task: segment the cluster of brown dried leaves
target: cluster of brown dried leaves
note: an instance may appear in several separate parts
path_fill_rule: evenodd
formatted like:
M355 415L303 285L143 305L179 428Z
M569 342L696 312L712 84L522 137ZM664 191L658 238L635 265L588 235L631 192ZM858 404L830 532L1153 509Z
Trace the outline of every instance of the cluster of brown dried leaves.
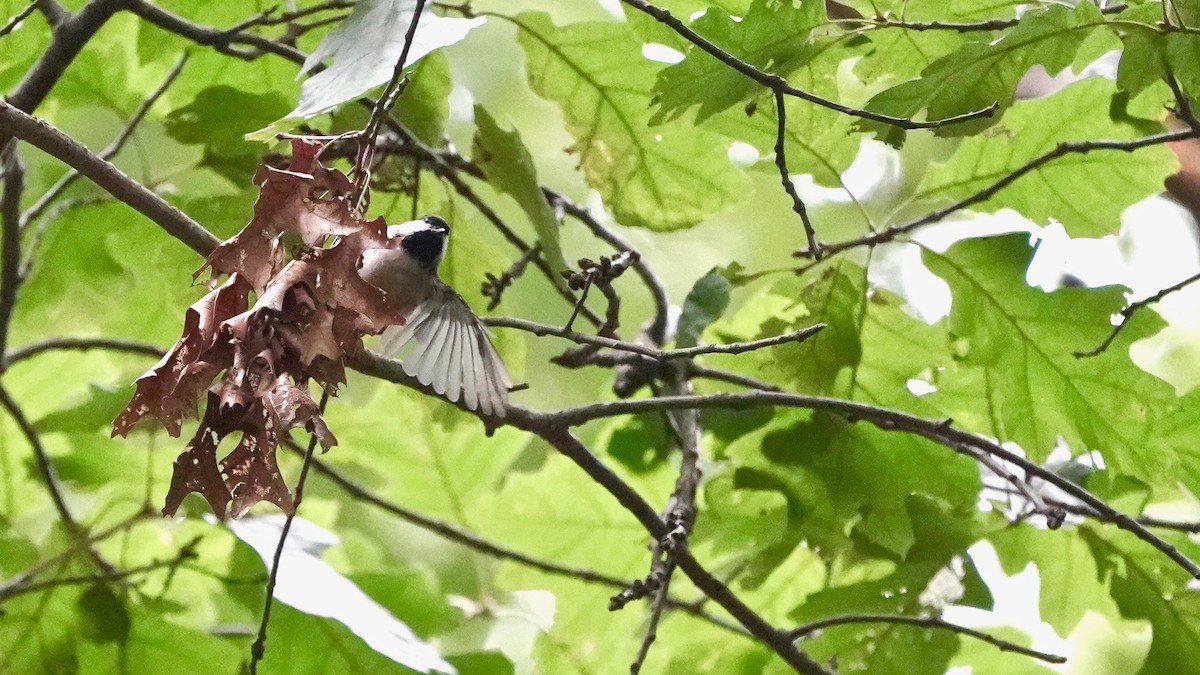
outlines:
M113 435L126 436L138 420L148 415L158 419L173 437L180 434L183 417L194 412L203 393L205 410L197 432L177 459L162 513L173 516L187 493L199 492L219 517L244 515L258 501L270 501L291 514L293 500L274 458L281 436L299 426L316 435L325 450L336 444L307 385L310 378L330 392L345 381L344 363L362 348L361 337L403 322L403 313L390 305L384 293L359 277L358 267L364 249L391 247L383 219L361 220L351 203L354 184L342 173L319 164L321 144L294 139L291 165L285 170L263 167L255 178L261 189L252 220L242 231L216 248L194 277L211 268L208 293L186 311L182 336L162 360L137 380L135 396L114 421ZM240 432L235 448L218 461L217 452L222 440ZM216 285L220 274L230 275L224 284Z

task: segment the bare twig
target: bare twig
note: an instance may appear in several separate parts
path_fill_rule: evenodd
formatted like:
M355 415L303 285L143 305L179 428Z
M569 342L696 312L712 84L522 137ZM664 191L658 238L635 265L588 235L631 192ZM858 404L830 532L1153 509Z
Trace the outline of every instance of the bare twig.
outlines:
M669 303L664 285L646 262L639 256L632 261L632 266L647 288L653 299L655 310L650 324L646 330L655 345L661 345L665 339ZM603 224L586 209L557 192L548 188L543 188L543 192L550 203L562 208L564 213L571 216L583 224L598 237L621 252L633 252L632 247L608 227Z
M1074 355L1078 358L1094 357L1105 351L1115 340L1135 313L1148 306L1157 303L1170 294L1177 292L1200 280L1200 273L1197 273L1142 300L1131 303L1120 311L1120 322L1113 326L1110 332L1100 344L1090 350L1074 352Z
M857 19L858 22L866 22L877 28L896 28L913 31L933 31L942 30L960 32L985 32L1003 30L1014 27L1019 23L1020 19L993 19L975 22L917 21L910 21L895 19L888 17L877 17L865 19ZM1127 9L1127 5L1123 3L1117 3L1110 6L1100 8L1101 14L1117 14Z
M158 560L132 568L120 570L116 569L110 571L95 574L59 577L38 581L28 581L18 584L7 584L0 588L0 603L18 596L61 586L117 582L161 569L173 569L179 567L184 561L196 558L195 540L181 548L176 555L168 559Z
M814 336L824 328L825 324L817 324L783 335L746 342L714 345L700 345L688 348L662 350L635 343L599 336L584 334L557 326L508 317L488 317L483 320L488 326L518 329L540 336L551 335L570 340L579 344L588 344L638 354L661 361L693 357L713 353L736 354L776 345L792 342L801 342Z
M76 540L63 550L46 558L26 569L16 574L0 587L0 598L8 597L17 588L28 584L30 580L46 570L59 564L82 551L107 538L119 532L125 531L137 523L156 515L148 508L143 508L134 514L99 532L89 534Z
M848 614L823 619L806 624L790 631L789 636L793 639L801 639L812 635L823 629L840 625L871 623L884 623L912 625L928 629L948 630L989 643L1003 651L1014 652L1050 663L1061 664L1067 661L1065 657L1028 648L974 629L954 624L937 617L929 617L882 614Z
M315 432L310 434L300 474L293 494L293 508L287 515L275 550L267 582L263 610L256 639L251 646L251 659L249 663L249 672L253 675L257 673L258 665L265 653L265 645L279 567L290 529L303 498L304 487L312 464L314 451L319 439ZM323 414L330 396L329 389L323 389L322 396L318 405L319 414Z
M948 118L928 121L919 121L887 115L844 105L791 86L783 76L761 70L729 53L690 28L664 8L642 0L620 0L625 4L652 17L670 28L686 40L750 79L779 94L792 96L846 115L873 121L908 130L937 128L994 115L998 109L998 105L994 104L983 109Z
M34 462L62 523L74 539L85 542L84 546L95 563L105 573L111 573L113 569L88 542L87 532L75 518L66 502L65 495L52 462L39 434L22 409L4 386L0 384L0 404L17 425L33 452Z
M799 195L791 178L786 155L785 141L786 133L786 121L785 100L783 92L776 88L774 95L777 114L777 127L775 147L775 163L780 175L782 187L791 200L793 210L800 218L803 225L808 246L808 250L814 259L820 260L822 256L821 248L817 241L816 233L805 204Z
M1083 154L1100 150L1113 150L1131 152L1141 148L1200 137L1199 132L1188 130L1165 132L1127 141L1115 140L1095 140L1059 143L1056 147L1009 172L986 187L966 197L911 221L870 233L861 237L831 244L822 244L824 254L831 255L862 246L872 247L889 242L922 226L937 222L951 214L987 200L1023 176L1061 157L1072 154ZM810 257L810 251L802 250L793 255L799 257Z
M489 272L485 274L485 280L481 286L481 293L489 299L488 310L494 310L500 303L504 293L523 273L529 262L540 253L540 245L535 245L520 255L516 261L498 277Z
M83 47L91 38L121 7L125 0L93 0L88 2L76 13L68 14L56 3L41 2L39 6L53 25L51 40L17 86L10 91L6 98L6 104L27 113L32 112L45 98ZM0 124L0 147L12 136L5 125Z
M115 139L97 155L102 159L110 160L122 149L151 108L181 73L189 57L185 51L180 57L157 88L144 98ZM77 169L72 168L65 174L30 207L21 216L21 227L25 228L28 224L41 215L81 174Z
M402 49L390 80L385 87L373 110L366 126L359 140L359 155L355 162L356 179L355 184L356 190L352 202L360 208L367 193L371 173L370 169L376 140L384 118L388 115L403 91L407 81L403 74L418 25L427 0L416 0L412 18L405 34Z
M45 352L56 350L73 350L84 351L96 349L123 352L160 358L166 350L152 344L116 339L83 337L83 338L60 337L43 340L13 349L6 353L0 363L0 371L6 370L14 364Z
M38 1L34 0L12 17L4 26L0 27L0 39L13 31L21 22L35 11L38 7Z
M501 560L505 560L549 574L614 588L628 587L632 581L584 568L570 566L531 556L488 539L454 524L433 518L381 497L361 484L355 482L322 459L313 457L313 470L337 486L352 498L375 507L400 519L472 550ZM745 636L744 629L705 611L693 603L668 598L667 603L670 608L679 610L720 627ZM302 456L306 451L291 440L285 442L285 447Z
M671 579L676 566L676 551L686 545L696 518L696 495L701 477L701 471L699 466L701 433L698 411L693 408L668 412L668 418L680 443L681 459L679 472L675 486L664 513L664 518L669 528L667 535L657 540L653 548L655 558L648 581L657 579L659 586L652 597L650 615L643 640L630 669L632 675L638 674L654 640ZM676 395L692 394L691 385L687 378L684 367L676 367L665 392Z

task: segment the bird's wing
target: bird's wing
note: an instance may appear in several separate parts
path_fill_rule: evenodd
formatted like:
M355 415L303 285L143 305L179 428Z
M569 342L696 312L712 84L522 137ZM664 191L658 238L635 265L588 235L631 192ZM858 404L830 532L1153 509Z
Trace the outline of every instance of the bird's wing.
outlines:
M503 417L511 380L489 337L487 329L461 297L447 285L439 283L428 298L408 314L404 325L388 328L381 337L379 349L384 356L398 356L406 373L453 402L462 401L469 410L478 410L488 416Z

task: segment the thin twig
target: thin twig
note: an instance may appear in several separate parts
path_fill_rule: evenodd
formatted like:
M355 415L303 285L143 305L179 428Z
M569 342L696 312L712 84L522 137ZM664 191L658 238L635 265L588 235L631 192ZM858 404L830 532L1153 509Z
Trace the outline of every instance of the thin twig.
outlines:
M1177 292L1200 280L1200 273L1197 273L1142 300L1130 304L1119 312L1120 320L1111 330L1104 340L1094 348L1084 351L1077 351L1073 354L1078 358L1094 357L1105 351L1115 340L1135 313L1151 304L1157 303L1170 294Z
M522 253L518 259L498 277L489 272L485 274L485 280L481 286L481 293L490 300L486 309L492 312L500 303L504 292L521 276L531 260L539 254L541 244L537 244Z
M866 22L877 28L896 28L912 31L936 31L940 30L960 32L986 32L1002 30L1014 27L1020 22L1019 18L1006 19L1000 18L974 22L920 21L911 21L894 19L890 17L875 17L877 18L856 19L857 22ZM1128 8L1123 2L1098 9L1103 14L1117 14Z
M292 511L287 514L274 554L267 582L263 610L256 639L251 646L251 659L249 665L250 675L256 675L259 663L265 654L265 644L279 568L288 535L303 498L304 487L312 464L314 451L319 439L315 432L310 435L301 470L294 492ZM329 389L323 389L322 396L318 405L319 414L323 414L330 396Z
M822 259L822 251L816 237L816 233L805 204L799 195L791 178L786 155L785 143L786 131L786 115L784 94L779 90L774 90L774 96L777 114L777 129L775 147L775 163L780 175L782 187L791 200L792 209L800 218L803 225L808 246L808 250L814 259L818 260Z
M930 629L948 630L986 642L1003 651L1014 652L1050 663L1060 664L1068 662L1066 657L1037 650L1014 643L974 629L954 624L937 617L928 617L882 614L848 614L821 619L796 628L789 632L789 636L795 640L805 638L823 629L840 625L871 623L883 623L912 625Z
M509 317L487 317L482 320L489 326L522 330L538 336L552 335L581 344L588 344L638 354L661 361L683 358L691 358L707 354L737 354L766 347L793 342L801 342L814 336L824 328L825 324L816 324L787 334L746 342L698 346L678 349L662 350L631 342L599 336L580 333L557 326Z
M870 233L861 237L831 244L827 243L822 245L825 255L831 255L862 246L872 247L889 242L922 226L940 221L951 214L987 200L1023 176L1061 157L1072 154L1083 154L1100 150L1113 150L1131 152L1141 148L1200 137L1200 133L1189 130L1166 132L1126 141L1114 140L1096 140L1059 143L1056 147L1009 172L986 187L966 197L911 221ZM802 250L795 253L795 257L809 257L809 251Z
M625 4L652 17L670 28L686 40L747 77L774 92L798 98L846 115L869 120L907 130L937 128L981 118L993 116L1000 107L994 104L983 109L947 118L928 121L919 121L887 115L844 105L791 86L783 76L761 70L729 53L690 28L666 9L642 0L620 0Z
M69 350L86 351L94 349L113 351L156 357L160 357L166 352L162 348L152 344L118 339L81 337L61 337L42 340L12 350L5 354L0 362L0 371L6 370L14 364L48 351L61 350Z
M143 508L129 517L99 532L91 533L84 537L77 539L64 549L42 560L28 568L16 574L0 587L0 598L7 597L13 593L13 589L25 585L33 578L50 568L59 564L82 551L107 538L155 515L149 508Z
M0 39L10 33L26 18L30 15L38 8L38 4L37 0L33 0L24 8L15 15L2 27L0 27Z
M120 132L108 146L97 155L104 160L111 160L124 146L150 109L165 92L181 73L188 59L188 54L184 52L157 88L144 98ZM21 225L22 229L44 212L46 208L66 190L81 174L77 169L72 168L65 174L30 207L21 216Z
M647 331L655 345L661 345L665 339L669 307L665 286L643 258L639 256L632 261L632 266L650 293L654 303L654 314ZM634 250L627 242L602 223L585 208L557 192L548 188L543 188L543 192L550 203L562 208L564 213L571 216L587 227L593 234L607 243L620 252L628 253Z
M637 675L656 637L657 626L661 617L670 582L676 566L676 551L686 546L697 515L696 495L701 478L699 445L701 441L701 430L698 413L694 408L668 412L668 419L680 443L681 457L680 467L675 486L664 513L664 519L670 529L666 536L658 539L653 547L655 558L649 579L655 579L659 586L652 596L650 615L643 639L630 669L631 675ZM667 393L675 395L691 394L692 390L683 367L677 367L665 389Z
M14 398L4 386L0 384L0 404L17 425L32 450L35 464L55 508L64 526L74 539L85 542L85 549L102 572L109 573L113 571L112 567L95 549L88 541L87 531L77 521L66 502L65 495L53 464L39 434Z
M355 192L352 202L356 208L361 208L369 186L371 172L370 168L375 148L375 142L384 119L389 114L405 87L406 79L403 71L427 0L416 0L412 18L405 34L402 49L390 80L385 87L375 106L359 140L359 155L355 162Z
M101 583L108 583L125 580L135 576L166 568L176 568L185 561L197 557L193 543L181 548L178 554L168 559L158 560L139 566L122 570L115 570L95 574L59 577L38 581L29 581L19 584L7 584L0 588L0 602L25 594L62 586Z
M651 535L658 538L666 536L670 529L649 504L632 487L606 466L558 420L547 414L534 412L510 404L506 411L505 423L520 429L534 433L549 443L578 466L611 495L642 524ZM727 611L756 638L799 672L809 675L828 675L828 671L794 646L783 631L774 627L737 596L727 585L707 571L693 556L685 545L676 550L676 564L704 594ZM351 366L360 372L432 395L433 390L405 373L400 363L365 352L354 359ZM464 409L465 404L460 401L454 405Z
M337 486L352 498L375 507L400 519L472 550L501 560L505 560L549 574L614 588L628 587L633 581L609 575L591 569L570 566L532 556L492 541L452 523L433 518L386 499L353 480L320 458L313 457L313 470ZM747 635L743 628L705 611L693 603L668 597L668 607L679 610L719 627L741 635ZM293 441L285 441L285 447L294 452L303 455L306 451Z

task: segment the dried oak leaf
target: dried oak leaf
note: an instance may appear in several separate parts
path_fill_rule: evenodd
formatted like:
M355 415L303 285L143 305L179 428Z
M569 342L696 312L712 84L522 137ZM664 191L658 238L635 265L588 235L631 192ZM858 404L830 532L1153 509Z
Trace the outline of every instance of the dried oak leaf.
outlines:
M243 428L241 440L232 452L220 461L228 490L232 497L232 517L239 518L247 513L253 505L261 501L270 501L286 513L292 513L294 509L292 497L280 474L276 459L277 429L269 412L259 406Z
M126 436L138 420L148 414L158 418L172 436L179 437L183 416L194 412L199 395L210 383L223 366L201 358L214 347L223 323L238 312L244 310L250 288L239 275L233 275L221 286L208 293L186 311L182 336L168 353L135 382L136 391L131 401L114 422L112 436Z
M352 193L353 185L342 172L323 167L316 158L323 146L304 140L294 139L292 160L287 171L263 166L255 177L260 187L260 195L255 205L253 219L243 230L214 250L194 276L198 276L207 268L211 267L214 275L221 273L239 273L247 278L256 290L262 290L283 266L280 235L286 232L295 233L306 246L319 247L327 237L352 234L359 229L359 221L352 212L347 199L338 199Z
M164 516L174 515L183 499L192 492L198 492L205 498L218 518L224 519L231 495L226 483L217 467L216 450L221 438L210 423L219 413L220 406L215 403L216 394L210 394L205 418L186 448L175 461L171 482L162 512Z

